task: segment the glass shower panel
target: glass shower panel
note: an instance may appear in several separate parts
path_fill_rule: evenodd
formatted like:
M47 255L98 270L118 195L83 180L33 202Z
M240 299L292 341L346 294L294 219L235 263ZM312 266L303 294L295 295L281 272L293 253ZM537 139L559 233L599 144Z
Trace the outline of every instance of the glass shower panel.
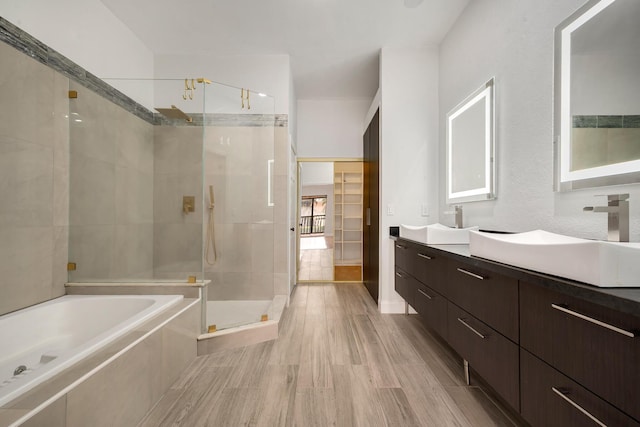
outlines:
M273 97L200 79L104 79L140 105L136 114L76 84L70 89L78 91L78 98L70 100L70 224L69 255L78 268L69 274L69 281L101 282L184 281L190 276L213 281L208 288L207 323L220 329L264 320L274 296L275 227L284 225L274 221L276 205L275 162L274 152L276 124Z
M155 110L161 112L157 115L159 122L154 128L154 240L153 244L154 278L160 280L184 280L193 275L202 281L203 215L204 203L202 178L203 132L202 119L204 100L204 83L198 83L195 79L179 80L155 80Z
M204 122L204 163L205 199L209 199L210 186L214 199L214 206L205 213L205 279L212 279L208 291L208 324L214 324L219 329L260 321L267 312L274 295L274 165L274 102L273 97L215 83L206 87L206 96Z
M202 115L205 91L197 88L187 93L184 80L105 79L108 83L127 94L140 105L142 118L74 82L69 89L77 91L78 97L70 100L70 214L69 261L76 263L76 270L69 272L69 281L108 282L166 280L185 280L193 274L202 280ZM201 120L187 121L174 111L176 109ZM157 112L155 108L168 109L169 119Z

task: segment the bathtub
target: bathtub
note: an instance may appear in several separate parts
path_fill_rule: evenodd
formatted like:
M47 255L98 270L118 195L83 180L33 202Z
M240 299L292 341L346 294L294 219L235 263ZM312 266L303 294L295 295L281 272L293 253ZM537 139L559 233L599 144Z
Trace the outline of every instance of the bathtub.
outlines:
M108 295L104 296L68 295L12 313L0 317L0 407L100 349L170 307L177 304L183 299L183 295Z

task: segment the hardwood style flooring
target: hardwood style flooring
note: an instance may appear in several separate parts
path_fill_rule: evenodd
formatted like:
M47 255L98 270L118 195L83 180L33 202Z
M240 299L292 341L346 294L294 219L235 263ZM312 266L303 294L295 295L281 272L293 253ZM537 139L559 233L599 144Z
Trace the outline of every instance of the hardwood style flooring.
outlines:
M344 284L324 283L298 285L281 321L279 339L272 341L198 357L142 421L138 427L163 426L367 426L517 426L480 388L464 384L462 361L440 340L431 335L421 324L417 315L381 315L362 284Z
M298 280L311 281L330 281L334 280L333 237L318 236L312 237L300 237L300 258L298 276Z

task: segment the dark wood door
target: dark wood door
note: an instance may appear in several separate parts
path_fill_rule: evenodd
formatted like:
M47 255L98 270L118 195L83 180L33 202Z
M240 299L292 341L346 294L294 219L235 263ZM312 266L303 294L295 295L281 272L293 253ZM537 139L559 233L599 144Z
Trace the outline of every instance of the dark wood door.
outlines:
M363 137L364 168L363 197L363 216L364 220L363 235L363 281L368 291L376 303L378 303L378 295L379 281L378 277L379 267L379 147L379 109L372 119Z

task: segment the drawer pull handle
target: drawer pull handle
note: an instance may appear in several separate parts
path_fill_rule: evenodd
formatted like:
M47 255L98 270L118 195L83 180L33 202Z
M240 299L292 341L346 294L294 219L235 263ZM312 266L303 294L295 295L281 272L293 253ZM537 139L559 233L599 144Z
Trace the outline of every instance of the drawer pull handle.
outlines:
M434 298L432 297L420 289L417 289L419 293L420 292L423 295L430 300Z
M552 391L581 412L588 417L597 424L602 427L608 427L598 419L568 397L562 391L555 387L551 387Z
M433 258L429 256L421 253L418 253L417 255L422 258L429 260L430 260Z
M404 278L405 277L400 274L401 273L396 272L395 275L400 278Z
M458 271L465 274L480 280L484 280L485 278L482 276L471 272L461 268L457 268L457 272Z
M481 338L485 340L486 336L482 334L470 325L463 319L458 317L457 320L474 333Z
M401 249L406 249L406 246L398 244L396 244L395 247Z
M551 307L555 309L579 318L602 327L623 335L631 338L635 338L635 334L626 330L617 327L582 314L564 307L560 305L555 304L551 304Z

